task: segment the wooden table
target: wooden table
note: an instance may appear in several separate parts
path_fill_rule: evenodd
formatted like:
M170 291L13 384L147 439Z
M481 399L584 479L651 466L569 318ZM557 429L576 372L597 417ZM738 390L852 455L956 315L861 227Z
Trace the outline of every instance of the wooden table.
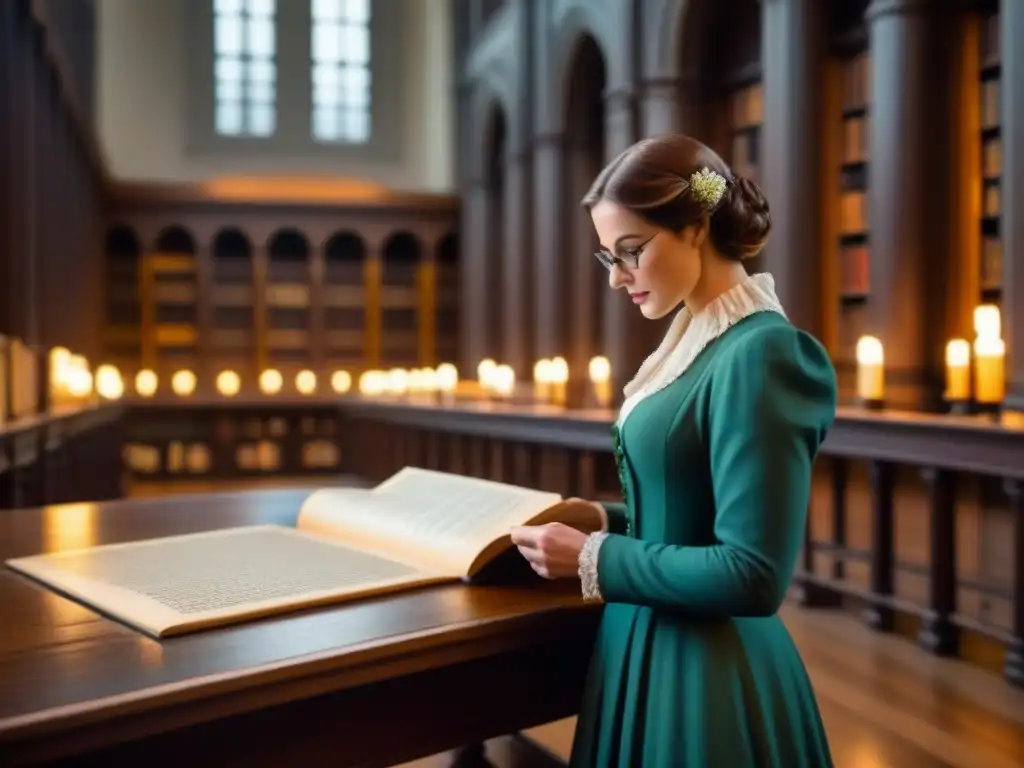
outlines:
M598 614L581 603L574 584L550 584L531 578L505 586L448 586L292 614L157 642L4 569L0 573L0 766L67 760L77 766L128 757L124 764L386 766L516 731L572 714L576 708ZM53 507L0 512L0 558L113 542L266 522L293 524L307 490L270 490Z

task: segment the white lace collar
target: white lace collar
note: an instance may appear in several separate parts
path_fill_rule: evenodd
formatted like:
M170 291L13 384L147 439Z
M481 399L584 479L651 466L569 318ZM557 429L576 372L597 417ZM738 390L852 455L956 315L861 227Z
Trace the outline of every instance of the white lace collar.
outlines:
M626 398L620 411L618 419L620 426L639 402L666 387L681 376L697 356L708 344L742 319L759 312L772 311L786 315L775 293L773 277L768 273L759 273L750 276L717 297L695 316L686 307L677 313L660 345L641 365L636 375L623 389Z

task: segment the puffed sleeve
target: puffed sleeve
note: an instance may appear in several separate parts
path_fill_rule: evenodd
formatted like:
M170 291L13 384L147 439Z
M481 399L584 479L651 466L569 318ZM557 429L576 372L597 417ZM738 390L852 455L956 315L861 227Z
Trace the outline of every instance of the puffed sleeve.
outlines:
M610 533L603 535L595 559L597 590L605 602L629 603L706 616L767 616L777 612L791 580L803 538L810 493L812 465L820 445L835 418L837 391L835 372L824 348L811 336L787 324L763 327L736 341L714 368L705 419L715 506L714 546L682 546L644 541Z

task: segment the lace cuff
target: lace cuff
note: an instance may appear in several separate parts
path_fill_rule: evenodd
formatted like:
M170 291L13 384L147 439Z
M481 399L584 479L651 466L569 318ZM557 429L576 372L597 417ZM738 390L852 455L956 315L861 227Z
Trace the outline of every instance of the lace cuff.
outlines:
M578 571L581 581L582 591L584 600L590 602L602 602L603 600L599 590L597 564L598 566L598 553L601 545L609 534L605 531L590 534L580 552L578 560Z

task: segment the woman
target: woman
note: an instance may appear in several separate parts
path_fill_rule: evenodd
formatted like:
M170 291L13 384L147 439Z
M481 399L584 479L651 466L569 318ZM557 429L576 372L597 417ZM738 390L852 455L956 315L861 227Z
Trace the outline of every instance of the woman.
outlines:
M753 181L735 177L719 156L692 137L670 136L638 142L604 169L584 200L600 238L599 261L608 268L610 287L627 291L647 319L662 318L682 304L663 341L624 390L625 399L613 434L625 504L604 504L605 530L589 535L559 524L515 529L513 539L537 572L548 578L579 576L586 599L605 602L572 753L571 766L667 768L829 768L832 759L812 688L801 659L777 612L789 585L803 538L813 459L835 416L837 379L823 346L787 321L768 274L748 276L741 262L763 250L770 228L769 206Z

